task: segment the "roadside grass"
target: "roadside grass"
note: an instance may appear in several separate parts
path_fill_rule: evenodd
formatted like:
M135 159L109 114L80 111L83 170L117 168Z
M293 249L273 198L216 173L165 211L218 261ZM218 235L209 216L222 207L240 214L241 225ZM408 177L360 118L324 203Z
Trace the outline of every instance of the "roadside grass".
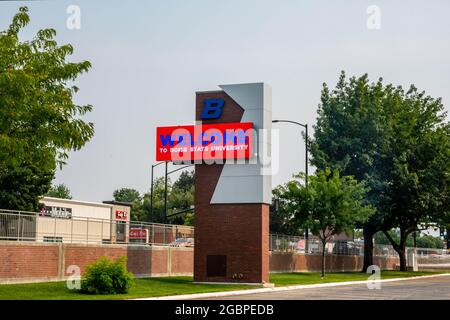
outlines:
M348 272L330 273L326 273L324 279L321 279L321 273L317 272L296 272L292 273L274 273L270 275L270 282L274 283L277 286L299 285L303 285L335 282L358 281L369 280L369 274L358 272ZM422 272L418 271L414 272L390 271L381 271L380 276L380 280L386 279L410 277L428 275L439 274L444 272Z
M130 290L128 294L108 295L93 295L81 293L76 290L69 290L66 285L66 282L53 282L20 284L10 284L0 285L0 300L112 300L129 299L145 297L167 296L183 294L202 293L225 291L247 289L251 289L258 286L240 285L197 284L192 282L192 277L160 277L156 278L151 278L135 279L135 284Z
M54 282L19 284L8 284L0 285L0 300L113 300L166 296L184 294L205 293L258 288L260 286L239 285L196 284L192 282L192 277L160 277L158 278L152 278L136 279L134 285L128 294L112 295L95 295L83 294L76 290L69 290L66 286L66 282ZM369 274L355 272L327 273L324 279L320 279L320 273L314 272L302 273L276 273L270 275L270 281L277 286L298 285L350 281L368 280ZM437 274L443 272L411 272L389 271L381 271L381 279L408 277Z

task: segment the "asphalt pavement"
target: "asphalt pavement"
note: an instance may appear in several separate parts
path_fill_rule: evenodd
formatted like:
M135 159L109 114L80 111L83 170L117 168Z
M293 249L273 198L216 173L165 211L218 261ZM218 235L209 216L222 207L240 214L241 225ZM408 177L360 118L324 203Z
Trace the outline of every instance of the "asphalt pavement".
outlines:
M213 300L377 300L381 299L394 300L398 299L417 300L443 300L441 299L450 300L450 276L443 276L439 277L411 279L402 281L384 282L380 283L381 289L369 289L366 284L356 284L332 287L312 288L308 288L282 291L258 293L216 298Z

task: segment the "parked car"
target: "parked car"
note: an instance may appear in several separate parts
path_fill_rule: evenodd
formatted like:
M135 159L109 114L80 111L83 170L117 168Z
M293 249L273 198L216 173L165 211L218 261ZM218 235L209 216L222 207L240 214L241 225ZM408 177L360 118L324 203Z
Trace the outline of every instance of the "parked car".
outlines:
M320 246L318 241L310 241L308 244L308 253L315 254L317 254L321 252L321 243Z
M297 251L298 252L304 253L305 251L305 240L301 239L303 240L300 240L296 243L295 248Z
M358 246L356 246L354 242L348 241L338 241L334 244L333 253L333 254L344 255L358 255L360 254L360 250Z
M192 238L179 238L174 241L175 242L170 243L170 246L177 247L193 247L194 245L194 239Z

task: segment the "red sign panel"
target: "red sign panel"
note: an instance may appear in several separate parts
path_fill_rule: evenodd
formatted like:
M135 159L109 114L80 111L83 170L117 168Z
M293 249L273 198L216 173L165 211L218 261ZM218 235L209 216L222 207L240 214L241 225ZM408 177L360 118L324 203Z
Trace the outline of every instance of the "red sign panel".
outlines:
M194 160L238 159L249 159L252 155L252 143L254 135L253 123L247 122L241 123L230 123L212 124L181 126L161 127L157 128L156 161L179 161L186 162Z
M116 216L116 220L127 220L127 215L126 211L122 210L116 210L115 214Z
M132 239L142 239L146 240L147 238L147 234L148 230L146 229L130 229L129 234L129 238Z

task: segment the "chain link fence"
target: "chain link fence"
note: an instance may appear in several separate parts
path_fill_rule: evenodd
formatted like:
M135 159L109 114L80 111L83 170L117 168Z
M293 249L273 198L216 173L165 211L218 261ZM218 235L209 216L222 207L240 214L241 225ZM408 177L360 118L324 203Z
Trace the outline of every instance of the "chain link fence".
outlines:
M139 245L163 245L179 247L194 247L194 228L190 226L128 221L75 217L66 218L45 216L32 212L0 210L0 240L19 241L52 242L91 244L116 244ZM306 254L322 254L323 247L321 241L316 238L305 240L304 236L295 236L275 234L269 234L269 250L273 252L294 252ZM407 253L414 251L418 264L427 265L450 265L450 255L446 249L417 248L407 248ZM364 256L364 241L344 241L340 240L327 243L324 250L327 255L349 255ZM393 246L374 244L374 256L393 257L399 257Z
M19 241L54 242L73 243L96 244L146 244L180 246L188 247L193 246L194 228L189 226L127 221L78 217L63 218L42 216L32 212L0 210L0 240Z
M318 239L311 239L305 240L304 236L294 236L271 234L269 243L270 251L279 252L296 252L308 254L322 254L323 248L322 242ZM336 240L328 242L325 247L325 254L348 255L363 255L363 251L364 247L363 242L347 241ZM388 252L383 250L374 250L378 253Z
M318 239L308 239L307 242L303 236L294 236L271 234L269 244L270 251L277 252L295 252L307 254L322 254L323 248L322 242ZM418 264L448 264L450 268L450 255L449 251L445 249L423 248L416 248L406 247L406 255L413 252L416 257ZM364 256L364 241L335 240L327 243L325 247L325 254L330 255L343 255ZM392 245L373 244L373 256L392 257L399 257Z

